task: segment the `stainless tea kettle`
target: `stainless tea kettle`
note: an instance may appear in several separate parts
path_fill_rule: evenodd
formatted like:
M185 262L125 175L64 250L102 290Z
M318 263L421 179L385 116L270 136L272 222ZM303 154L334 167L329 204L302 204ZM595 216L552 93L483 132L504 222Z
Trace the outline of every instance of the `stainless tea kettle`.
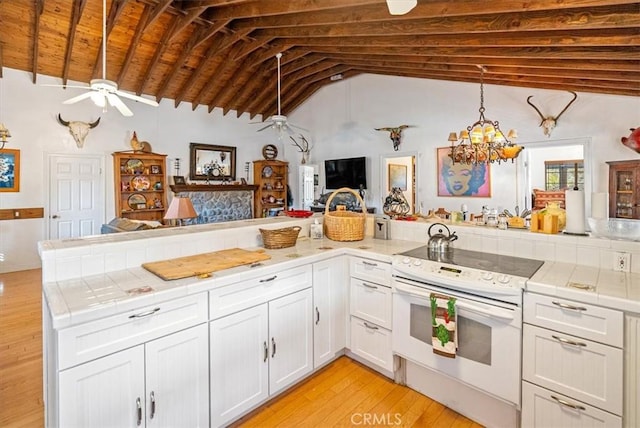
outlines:
M429 251L438 252L445 252L449 250L449 244L459 238L455 233L455 230L452 234L447 226L441 223L433 223L428 230L429 238L428 247ZM442 226L436 230L438 233L432 235L431 230L436 226ZM447 235L443 235L443 228L447 230Z

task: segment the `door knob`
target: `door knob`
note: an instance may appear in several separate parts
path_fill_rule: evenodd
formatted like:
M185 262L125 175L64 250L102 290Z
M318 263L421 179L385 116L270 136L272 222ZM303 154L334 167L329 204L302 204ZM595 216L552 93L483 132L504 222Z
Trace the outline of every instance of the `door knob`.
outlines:
M59 216L54 214L54 215L51 216L52 219L56 219L60 217Z

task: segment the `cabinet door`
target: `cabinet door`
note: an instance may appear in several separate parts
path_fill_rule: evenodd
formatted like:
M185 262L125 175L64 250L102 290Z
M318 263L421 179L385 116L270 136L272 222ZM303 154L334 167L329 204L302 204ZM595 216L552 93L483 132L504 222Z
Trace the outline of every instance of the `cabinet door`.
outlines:
M351 352L375 364L381 368L389 372L393 371L392 337L391 331L356 317L351 317Z
M346 313L345 296L347 287L346 282L343 257L338 257L313 264L313 283L314 323L314 369L333 359L336 353L346 346Z
M391 329L392 323L392 295L391 288L359 279L351 278L350 295L350 314L369 321L385 328Z
M145 407L144 384L144 346L140 345L63 371L59 374L59 426L67 428L83 427L102 428L120 427L120 428L144 426L144 411Z
M313 342L312 337L313 333L312 320L312 290L309 288L269 302L269 339L271 360L269 366L269 394L275 394L285 388L312 371L313 367Z
M164 427L168 428L180 426L191 427L209 427L209 404L208 395L209 381L208 324L202 324L156 340L146 344L146 403L147 427Z
M211 380L210 385L211 427L222 426L268 398L269 355L268 334L268 304L262 304L210 322L210 366Z

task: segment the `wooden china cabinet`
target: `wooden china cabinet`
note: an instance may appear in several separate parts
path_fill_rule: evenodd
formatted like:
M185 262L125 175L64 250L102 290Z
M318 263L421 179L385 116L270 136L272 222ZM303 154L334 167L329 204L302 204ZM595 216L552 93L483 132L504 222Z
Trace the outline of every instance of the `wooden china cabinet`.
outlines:
M277 216L282 210L287 211L287 182L288 162L276 160L259 160L253 162L254 174L254 184L259 186L254 195L254 217L260 217Z
M150 220L162 222L167 207L166 190L166 155L139 151L113 152L114 171L115 216L119 217L137 220Z
M609 166L609 218L640 219L640 160L626 160L624 161L614 161L606 162Z

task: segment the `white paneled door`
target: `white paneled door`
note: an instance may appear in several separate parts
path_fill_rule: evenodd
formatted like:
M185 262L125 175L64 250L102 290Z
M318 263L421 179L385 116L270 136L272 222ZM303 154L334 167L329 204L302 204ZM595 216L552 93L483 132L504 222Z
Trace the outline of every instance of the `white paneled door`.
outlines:
M100 233L101 224L104 223L105 189L104 176L102 172L103 157L98 156L49 155L49 210L48 235L49 239L60 239L86 236Z

